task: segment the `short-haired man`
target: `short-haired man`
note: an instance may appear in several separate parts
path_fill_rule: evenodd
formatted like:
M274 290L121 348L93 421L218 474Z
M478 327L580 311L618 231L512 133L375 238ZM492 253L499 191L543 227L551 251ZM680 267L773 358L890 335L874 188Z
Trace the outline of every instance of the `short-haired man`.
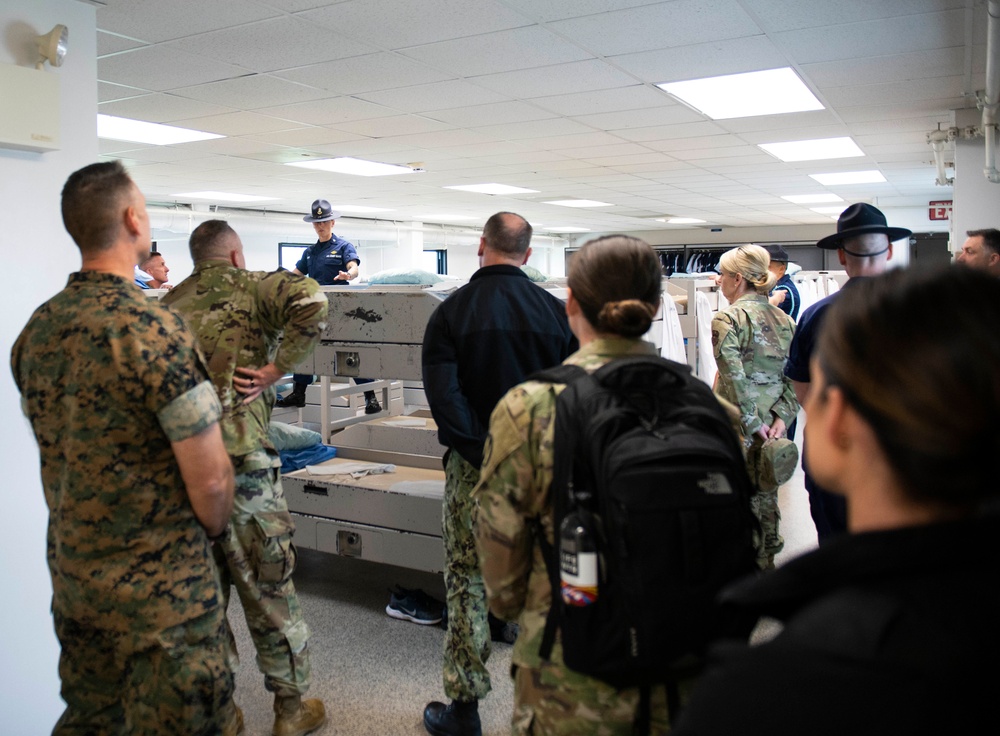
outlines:
M492 688L485 662L492 651L486 597L472 530L472 490L478 480L491 412L504 393L536 371L558 364L578 347L570 330L562 302L530 281L520 268L530 257L531 225L519 215L503 211L489 218L483 230L478 252L480 266L467 283L448 298L433 312L425 332L422 357L424 389L438 429L439 442L448 448L444 458L446 478L443 518L445 554L445 580L448 621L444 647L443 688L451 703L431 702L424 710L425 729L436 736L455 734L478 736L481 732L478 703Z
M153 289L168 288L173 288L168 282L169 269L166 264L164 257L158 252L152 252L146 259L139 264L139 268L144 272L152 277L147 283L147 288Z
M995 276L1000 276L1000 230L992 228L967 231L967 237L960 252L956 255L956 262L974 268L984 270Z
M777 277L777 281L769 296L769 303L777 307L790 316L793 320L797 319L801 303L799 293L793 281L787 273L789 258L787 251L780 245L775 244L764 246L770 257L769 270Z
M181 314L195 334L223 406L222 435L236 471L236 493L230 534L215 545L227 605L231 582L236 587L257 653L258 668L265 674L265 689L275 693L274 736L302 736L325 723L325 707L319 699L301 700L311 681L307 630L292 579L296 557L291 538L294 527L280 483L280 460L267 435L274 396L273 384L312 352L325 325L329 304L314 280L283 272L247 272L242 244L236 232L223 220L208 220L193 230L189 242L194 272L162 299Z
M303 221L312 223L318 239L317 243L307 248L293 270L295 274L309 276L324 286L346 285L359 275L360 259L353 244L332 232L336 221L341 215L326 199L317 199L312 204L309 215L303 216ZM293 374L293 392L276 403L280 407L304 407L306 387L313 382L313 375ZM382 409L374 391L365 391L364 396L366 401L365 414L379 413ZM370 378L357 378L354 383L361 384L372 382Z
M209 540L224 533L233 504L233 472L220 431L221 407L191 335L179 316L134 288L134 266L150 249L150 227L144 198L119 161L89 165L69 176L62 193L62 221L82 253L82 270L71 275L65 289L37 309L15 343L11 357L12 371L40 449L42 482L49 511L48 560L53 586L52 612L61 649L59 668L66 707L53 734L120 733L126 725L131 733L237 734L243 720L232 701L233 681L226 655L227 634L222 594Z
M810 363L827 309L843 294L850 291L854 279L884 273L892 256L892 243L912 235L909 229L888 226L884 214L873 206L863 203L850 205L838 218L837 232L818 241L817 246L824 249L837 249L839 262L844 266L850 279L842 289L816 303L804 312L794 335L785 368L785 375L792 380L797 399L802 404L809 389L810 377ZM811 477L804 455L805 486L809 495L810 509L820 543L847 530L847 513L844 499L819 487Z

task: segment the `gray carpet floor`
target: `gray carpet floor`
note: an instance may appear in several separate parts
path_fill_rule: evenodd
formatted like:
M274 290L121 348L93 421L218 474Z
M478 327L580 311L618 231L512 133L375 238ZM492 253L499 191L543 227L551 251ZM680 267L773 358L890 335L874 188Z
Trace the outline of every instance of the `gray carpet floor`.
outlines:
M327 705L328 723L316 734L357 736L426 734L422 724L423 707L432 700L443 700L441 665L444 630L438 626L424 626L394 619L385 614L390 588L396 583L408 588L420 588L442 601L444 597L442 576L302 549L294 578L306 620L311 629L312 685L307 697L319 697ZM244 712L247 736L263 736L271 733L273 696L264 689L263 676L257 671L253 648L237 597L230 602L229 616L242 660L236 680L236 701ZM494 691L479 705L484 734L507 734L514 692L509 676L511 646L497 642L488 664Z
M441 661L444 630L437 626L423 626L390 618L385 612L390 588L396 583L408 588L420 588L442 601L444 596L442 576L301 549L295 580L306 620L311 628L312 686L308 696L321 698L327 706L328 723L315 733L321 736L401 736L426 734L422 724L423 707L432 700L444 700L441 679ZM271 733L273 696L264 689L238 599L234 597L228 612L243 662L237 676L236 701L245 713L246 736L264 736ZM785 548L775 561L779 564L815 546L816 540L800 469L779 494ZM496 643L489 662L493 691L480 705L484 734L495 736L508 733L514 693L509 674L511 646ZM776 634L777 625L763 621L753 638L761 641ZM800 415L799 442L803 423Z

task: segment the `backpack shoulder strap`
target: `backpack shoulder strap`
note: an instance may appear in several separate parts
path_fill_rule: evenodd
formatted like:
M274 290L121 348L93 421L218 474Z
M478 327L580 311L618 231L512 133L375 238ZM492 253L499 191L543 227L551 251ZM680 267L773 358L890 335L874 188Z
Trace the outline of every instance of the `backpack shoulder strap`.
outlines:
M568 489L572 477L573 451L576 444L578 421L575 416L578 406L577 391L563 390L557 400L554 424L553 463L553 476L550 490L553 512L554 532L554 545L548 542L540 518L535 518L535 531L549 577L552 599L546 621L539 653L542 659L549 660L557 629L561 604L560 592L560 571L557 551L560 521L565 515L569 506ZM532 374L528 379L582 389L594 387L590 374L579 366L563 364Z
M527 377L526 381L536 381L555 384L571 384L587 375L587 372L579 366L567 364L561 364L534 373Z

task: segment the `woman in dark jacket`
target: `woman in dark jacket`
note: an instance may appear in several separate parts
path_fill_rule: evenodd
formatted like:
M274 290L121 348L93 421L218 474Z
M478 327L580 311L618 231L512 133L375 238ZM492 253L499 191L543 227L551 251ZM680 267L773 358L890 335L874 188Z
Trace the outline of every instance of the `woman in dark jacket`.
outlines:
M710 735L979 734L998 729L994 700L1000 687L1000 525L997 462L1000 450L1000 281L972 270L956 267L933 271L898 271L865 280L831 309L813 366L815 378L805 403L808 462L817 482L847 497L849 534L787 564L769 576L729 590L724 603L784 622L783 630L770 642L751 648L742 643L721 644L676 726L675 736Z

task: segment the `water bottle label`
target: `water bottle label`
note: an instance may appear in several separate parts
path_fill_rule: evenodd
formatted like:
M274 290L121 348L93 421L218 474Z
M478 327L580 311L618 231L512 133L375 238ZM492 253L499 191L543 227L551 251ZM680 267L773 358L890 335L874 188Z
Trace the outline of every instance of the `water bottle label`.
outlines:
M576 565L567 570L567 565L562 565L561 584L561 595L566 604L572 606L587 606L593 604L597 599L597 581L597 553L577 553L576 558Z

